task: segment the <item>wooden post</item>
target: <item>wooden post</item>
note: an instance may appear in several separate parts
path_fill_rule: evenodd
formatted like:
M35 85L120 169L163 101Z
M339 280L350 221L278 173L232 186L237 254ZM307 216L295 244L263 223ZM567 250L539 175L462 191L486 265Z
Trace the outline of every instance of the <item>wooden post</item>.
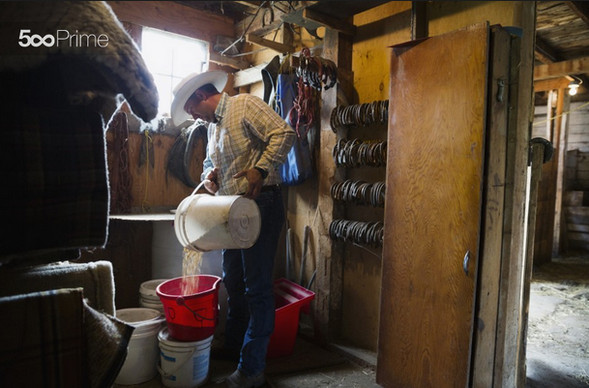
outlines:
M553 175L551 179L554 183L554 204L553 221L554 227L552 231L552 256L557 256L560 252L560 222L562 211L562 189L564 169L564 161L566 153L566 145L564 139L566 135L563 125L563 121L564 103L566 92L565 87L558 89L558 96L556 102L556 117L554 127L553 141L555 154L552 163L552 171Z
M501 251L503 240L503 225L506 179L508 98L508 90L506 86L509 82L511 37L504 29L492 28L491 77L489 81L488 114L486 157L485 205L483 211L483 232L481 257L479 261L479 274L477 297L476 326L475 324L472 376L471 380L473 388L483 388L492 387L495 358L495 342L497 326L498 303L501 268Z
M340 330L342 311L343 273L343 249L342 244L332 240L329 235L329 227L332 220L339 217L338 209L335 208L330 192L332 183L341 180L342 172L337 169L333 160L332 151L338 139L331 129L330 122L331 112L337 105L337 94L341 87L345 93L345 78L339 75L351 74L351 62L352 42L350 37L331 29L326 29L322 57L332 60L338 67L338 84L333 88L322 91L321 120L319 143L318 179L318 196L317 209L320 219L317 232L318 241L313 244L316 250L317 266L316 282L315 317L316 336L322 341L326 341Z
M525 196L527 184L527 174L533 94L533 71L536 4L532 2L520 2L519 24L522 29L521 48L517 49L515 42L513 52L519 56L519 62L514 60L513 73L518 73L515 85L511 85L516 99L512 117L509 121L514 123L515 132L513 137L508 139L508 149L513 146L514 156L507 164L507 172L511 177L512 186L505 202L510 202L511 212L506 214L505 223L504 247L502 259L501 295L500 300L494 387L517 387L520 380L518 364L522 350L519 346L523 329L522 320L523 276L526 247L526 207Z
M563 251L562 246L562 241L561 237L564 236L563 232L566 231L566 225L562 226L563 217L562 206L563 202L564 176L566 154L568 133L567 116L564 112L567 111L570 99L566 88L560 88L558 92L556 121L554 138L555 156L553 163L555 168L555 193L554 222L552 256L557 256Z

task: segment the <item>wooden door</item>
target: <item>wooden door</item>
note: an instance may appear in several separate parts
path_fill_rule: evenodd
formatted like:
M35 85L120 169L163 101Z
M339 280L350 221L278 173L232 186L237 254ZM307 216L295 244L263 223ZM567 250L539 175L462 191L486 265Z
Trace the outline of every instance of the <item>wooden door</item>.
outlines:
M377 382L385 387L467 387L472 337L474 300L481 218L487 83L489 26L485 23L436 37L395 47L392 51L389 115L387 175L387 195L385 209L385 236L383 250L381 309L377 372Z

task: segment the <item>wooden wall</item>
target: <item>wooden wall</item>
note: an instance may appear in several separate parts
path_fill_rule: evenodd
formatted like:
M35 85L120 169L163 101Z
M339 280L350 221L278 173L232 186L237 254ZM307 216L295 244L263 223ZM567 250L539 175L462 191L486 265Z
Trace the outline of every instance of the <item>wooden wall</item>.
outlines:
M560 235L563 239L561 249L563 253L589 250L589 133L587 129L589 122L589 105L585 102L575 102L570 104L570 113L566 115L567 142L563 189L563 220L560 225ZM546 124L547 116L547 105L536 106L532 136L550 139L550 126ZM538 213L554 212L554 198L544 198L544 203L551 205L547 209L539 197ZM552 251L552 245L547 246L540 246L539 250L547 250Z

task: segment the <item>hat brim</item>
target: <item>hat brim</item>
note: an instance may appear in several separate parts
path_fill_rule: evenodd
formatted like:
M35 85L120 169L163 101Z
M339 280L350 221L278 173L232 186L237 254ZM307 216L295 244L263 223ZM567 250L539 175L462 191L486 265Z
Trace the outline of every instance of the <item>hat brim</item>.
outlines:
M213 84L219 92L223 91L226 85L228 77L226 72L220 71L208 71L210 72L198 73L200 74L194 73L184 78L174 89L174 98L171 107L171 114L174 125L179 125L193 117L184 110L184 106L192 94L201 87L207 84Z

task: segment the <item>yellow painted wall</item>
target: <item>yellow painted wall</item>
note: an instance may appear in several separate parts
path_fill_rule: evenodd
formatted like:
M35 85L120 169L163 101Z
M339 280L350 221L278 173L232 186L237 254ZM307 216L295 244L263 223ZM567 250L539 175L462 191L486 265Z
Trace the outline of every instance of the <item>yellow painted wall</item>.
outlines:
M402 2L394 1L354 16L354 23L357 27L357 34L354 39L352 66L356 95L351 103L363 103L379 100L388 99L390 46L410 41L411 1ZM344 263L343 320L341 337L344 341L363 348L375 351L377 346L380 302L381 264L380 258L374 256L382 254L380 249L367 251L346 243ZM427 2L428 36L438 35L484 21L505 26L515 25L519 17L518 12L520 2L509 1L505 2L492 1L480 2ZM366 220L379 219L379 210L347 206L346 215L349 219ZM367 139L386 139L386 129L373 128L371 133L356 129L349 131L348 138L357 137ZM380 180L381 172L366 169L357 171L348 171L347 179ZM394 145L388 145L389 152L395 152ZM443 60L443 58L432 58L432 60ZM394 191L386 194L394 196Z

